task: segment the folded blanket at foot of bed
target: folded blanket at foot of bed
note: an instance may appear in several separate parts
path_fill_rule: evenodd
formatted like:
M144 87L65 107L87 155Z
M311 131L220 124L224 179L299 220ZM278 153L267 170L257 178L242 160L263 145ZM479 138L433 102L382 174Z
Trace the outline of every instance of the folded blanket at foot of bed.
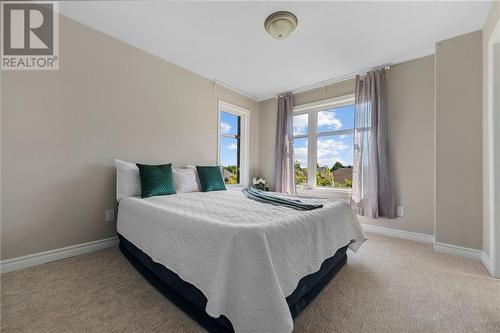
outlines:
M281 205L300 210L312 210L321 208L324 206L321 204L316 204L306 203L299 200L285 197L260 190L254 188L248 187L243 190L246 196L250 198L258 201L270 203L276 205Z

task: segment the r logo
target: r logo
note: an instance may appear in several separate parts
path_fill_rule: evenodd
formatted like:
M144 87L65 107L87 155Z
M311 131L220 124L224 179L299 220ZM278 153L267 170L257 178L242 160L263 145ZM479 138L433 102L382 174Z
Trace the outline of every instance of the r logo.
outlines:
M1 53L1 70L57 70L59 67L59 36L58 3L54 1L6 1L0 0L1 16L0 26L2 30L0 43Z
M3 7L3 45L4 55L53 55L54 36L53 11L53 3L44 4L36 3L5 3Z

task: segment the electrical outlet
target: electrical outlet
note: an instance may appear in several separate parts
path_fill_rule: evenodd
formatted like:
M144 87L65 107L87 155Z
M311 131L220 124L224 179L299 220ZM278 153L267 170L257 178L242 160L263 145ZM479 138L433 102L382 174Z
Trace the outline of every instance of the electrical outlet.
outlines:
M106 222L110 222L115 220L115 213L114 209L109 209L111 210L106 210L105 213L105 218Z
M397 216L399 217L403 217L404 215L404 207L402 206L397 206Z

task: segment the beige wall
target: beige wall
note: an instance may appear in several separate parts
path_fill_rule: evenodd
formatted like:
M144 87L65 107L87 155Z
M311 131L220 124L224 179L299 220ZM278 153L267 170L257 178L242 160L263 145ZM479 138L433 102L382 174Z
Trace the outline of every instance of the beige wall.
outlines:
M429 56L391 67L388 76L388 116L390 147L397 202L405 207L405 216L394 220L373 220L365 218L360 219L362 223L371 224L427 234L433 234L434 222L433 216L434 206L434 173L433 169L434 161L434 56ZM260 149L261 173L274 184L274 164L276 117L276 98L261 102L261 145ZM354 80L348 80L320 88L296 94L293 102L297 105L354 93Z
M60 71L14 71L2 73L1 170L2 213L1 238L2 260L113 236L116 232L116 224L104 221L104 210L115 207L115 181L114 158L155 163L171 161L178 166L190 163L215 164L217 153L217 98L251 109L250 176L259 172L259 115L257 103L222 87L215 89L212 82L208 80L76 22L60 17Z
M489 47L489 41L493 34L494 30L500 19L500 2L494 1L492 4L488 17L483 28L482 39L482 48L483 52L482 57L483 64L482 71L482 80L483 88L482 101L483 103L482 108L483 150L482 148L483 156L483 249L487 255L490 255L490 200L490 186L492 186L489 176L490 170L489 162L491 157L489 153L490 147L489 137L491 133L489 129L488 102L491 97L488 86L489 79L489 64L490 60Z
M434 234L434 126L435 109L434 104L435 98L434 55L390 67L387 83L388 122L391 161L397 205L405 208L405 216L389 220L385 219L375 220L361 217L359 222L431 235Z
M482 107L482 35L480 30L440 42L436 46L436 220L435 233L436 241L476 249L482 249Z
M275 155L277 112L277 101L275 98L260 102L260 157L260 174L267 180L270 185L271 190L275 190Z
M298 93L294 95L294 105L300 105L310 103L321 100L330 98L334 98L354 93L355 85L355 81L356 80L352 79L347 80L331 84L324 87Z

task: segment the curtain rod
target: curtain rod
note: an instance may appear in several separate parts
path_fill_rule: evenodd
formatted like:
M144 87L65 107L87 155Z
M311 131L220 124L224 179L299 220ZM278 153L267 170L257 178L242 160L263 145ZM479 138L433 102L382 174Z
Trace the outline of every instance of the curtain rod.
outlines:
M275 98L282 96L289 93L294 94L300 93L306 91L314 89L326 87L328 85L342 81L354 78L358 75L366 74L368 72L384 68L384 69L389 70L391 65L390 64L386 64L380 66L367 68L359 71L354 72L340 76L327 80L319 82L305 86L283 93L276 95Z

